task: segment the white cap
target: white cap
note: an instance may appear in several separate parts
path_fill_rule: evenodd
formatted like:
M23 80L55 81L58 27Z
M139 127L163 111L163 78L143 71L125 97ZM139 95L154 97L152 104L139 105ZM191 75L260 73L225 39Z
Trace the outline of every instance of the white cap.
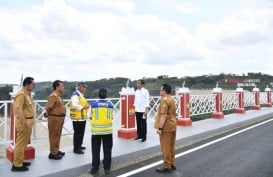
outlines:
M223 88L214 88L213 91L215 93L219 93L223 92L222 89Z
M185 87L181 88L179 88L178 93L189 93L189 91L190 93L189 88Z
M118 93L128 95L134 95L135 93L135 92L134 88L126 87L125 89L123 86L121 92Z
M243 88L238 88L237 87L236 92L243 92Z

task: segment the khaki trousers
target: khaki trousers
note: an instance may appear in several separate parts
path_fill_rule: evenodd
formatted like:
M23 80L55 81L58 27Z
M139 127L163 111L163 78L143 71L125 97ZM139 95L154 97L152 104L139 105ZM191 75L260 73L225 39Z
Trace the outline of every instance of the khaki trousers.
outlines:
M169 169L171 169L172 164L174 167L175 165L175 146L176 136L176 132L162 132L162 134L160 136L160 143L163 159L163 167Z
M23 166L24 158L24 152L30 140L31 132L32 134L32 129L34 122L34 120L32 119L26 119L25 125L21 123L19 118L16 118L15 123L16 133L16 139L14 152L14 156L13 163L15 167L21 167Z
M50 149L50 153L53 155L57 155L59 150L61 136L62 134L62 130L64 122L64 117L53 117L49 116L48 119L48 125L49 137Z

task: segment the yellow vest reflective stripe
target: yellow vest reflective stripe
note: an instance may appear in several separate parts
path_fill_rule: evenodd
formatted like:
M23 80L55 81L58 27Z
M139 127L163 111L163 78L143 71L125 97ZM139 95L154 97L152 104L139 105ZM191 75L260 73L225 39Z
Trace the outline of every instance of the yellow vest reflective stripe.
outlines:
M70 118L73 120L79 120L86 119L87 117L87 109L78 110L73 108L72 102L70 102ZM75 92L74 91L73 96L76 95L77 95L79 99L79 103L77 103L81 106L84 106L88 104L86 99L78 94L79 93Z
M106 100L99 100L95 102L94 102L91 107L92 107L92 114L91 127L91 131L93 135L99 135L112 134L112 127L113 111L113 107L112 103Z

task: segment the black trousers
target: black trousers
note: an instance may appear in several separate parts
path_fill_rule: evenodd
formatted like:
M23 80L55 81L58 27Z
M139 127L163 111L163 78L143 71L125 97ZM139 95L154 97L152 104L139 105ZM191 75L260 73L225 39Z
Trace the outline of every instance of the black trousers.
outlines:
M86 121L71 121L73 122L73 126L74 132L73 139L74 151L80 150L81 145L82 146L84 134L85 133Z
M137 130L138 138L146 139L147 129L147 118L145 119L143 119L143 116L144 112L136 112L136 116Z
M97 171L99 169L100 161L100 157L101 141L103 144L103 151L104 157L103 161L104 169L110 169L111 167L112 151L113 143L113 139L112 134L109 134L105 135L92 135L91 142L92 148L92 169L93 171Z

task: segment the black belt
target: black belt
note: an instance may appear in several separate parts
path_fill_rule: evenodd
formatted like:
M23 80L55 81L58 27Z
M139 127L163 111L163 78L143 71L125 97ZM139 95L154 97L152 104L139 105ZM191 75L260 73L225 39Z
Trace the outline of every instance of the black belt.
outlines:
M25 119L33 119L35 117L25 117ZM15 117L18 118L19 120L19 117Z
M59 117L65 117L64 113L63 115L57 115L51 114L48 116Z

